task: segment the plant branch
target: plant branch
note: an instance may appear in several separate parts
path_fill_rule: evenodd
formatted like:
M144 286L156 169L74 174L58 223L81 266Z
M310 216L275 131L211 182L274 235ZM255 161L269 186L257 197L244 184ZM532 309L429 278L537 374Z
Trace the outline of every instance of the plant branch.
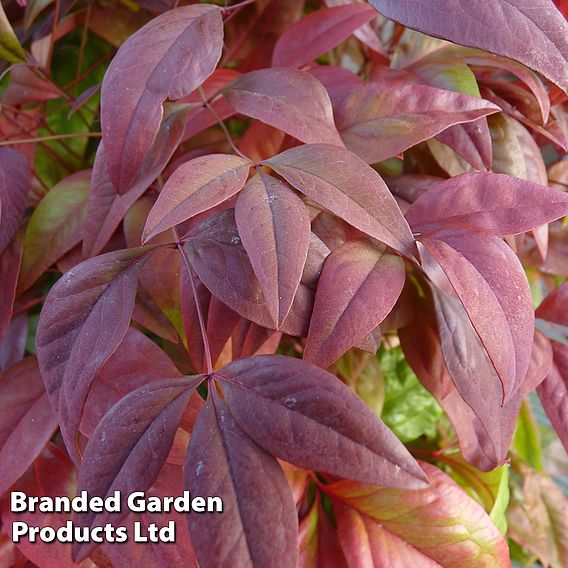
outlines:
M178 242L177 247L182 257L186 267L191 285L194 300L198 317L199 324L204 350L206 368L209 375L213 373L213 368L210 348L206 330L205 323L198 297L191 266L183 249L183 245Z
M26 139L20 139L0 141L0 146L7 146L19 144L25 144L34 143L52 140L68 139L72 138L89 137L94 137L98 138L102 137L102 133L94 132L88 132L84 133L71 133L48 136L42 137L38 137Z

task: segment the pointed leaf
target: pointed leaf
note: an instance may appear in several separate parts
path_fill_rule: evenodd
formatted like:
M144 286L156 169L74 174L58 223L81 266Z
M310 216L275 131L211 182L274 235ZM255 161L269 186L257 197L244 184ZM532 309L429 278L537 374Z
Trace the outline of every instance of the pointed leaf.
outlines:
M23 231L21 228L0 255L0 274L2 279L2 283L0 287L0 340L3 339L8 329L13 313L17 284L21 263L23 248Z
M223 381L222 387L226 401L240 427L256 442L272 454L300 467L318 470L343 477L389 486L412 488L422 486L425 480L421 470L405 448L359 397L334 376L315 366L297 359L275 355L254 357L234 362L215 373L215 377Z
M20 293L27 289L55 262L74 247L81 242L87 210L87 200L90 187L90 172L79 172L66 178L51 188L35 209L26 228L24 239L24 249L18 287Z
M263 291L267 306L273 319L280 327L290 310L303 273L310 243L310 220L308 212L303 202L291 189L288 185L273 177L260 172L248 182L238 198L235 207L235 218L241 240Z
M186 459L185 471L186 487L192 495L219 496L223 502L223 510L221 514L188 515L188 520L191 537L199 563L203 566L215 566L230 565L247 567L270 566L285 568L297 565L297 516L291 492L283 472L276 459L260 447L242 431L227 406L212 387L207 405L199 416L193 431ZM265 507L269 502L273 507Z
M222 91L224 96L237 112L256 119L280 129L303 142L310 143L325 143L344 146L334 124L332 108L329 96L321 83L308 72L290 69L279 68L277 69L263 69L246 73L231 83Z
M40 370L53 406L58 413L61 429L70 454L76 457L75 439L84 403L96 373L114 352L127 331L130 321L136 293L138 275L145 260L156 248L142 247L109 253L83 262L66 273L50 291L41 313L36 340Z
M370 4L382 15L426 34L448 40L465 46L474 47L516 60L541 73L568 93L568 25L551 0L535 0L529 4L521 0L497 0L490 11L479 5L472 5L465 0L442 0L434 5L425 4L419 0L370 0Z
M552 221L568 214L568 194L524 180L501 174L470 173L458 176L432 185L429 190L416 200L406 214L407 219L415 231L422 232L448 226L474 228L500 235L518 234Z
M391 311L401 292L405 281L405 273L404 262L400 257L387 253L385 245L374 243L368 240L359 239L347 242L333 251L326 260L317 287L314 308L304 354L304 359L325 368L329 367L333 362L373 331Z
M303 145L289 150L263 162L284 178L293 186L317 203L340 217L358 229L379 240L408 256L413 256L415 247L411 233L392 195L379 175L356 155L347 150L328 145Z
M507 542L478 503L471 498L448 476L436 467L426 463L421 463L431 482L429 487L411 492L367 486L347 481L342 481L326 486L326 490L338 503L336 510L340 539L350 566L385 566L400 568L415 566L455 568L462 566L491 566L497 568L509 568L511 564Z
M368 4L356 4L320 9L307 15L287 29L279 38L274 49L272 60L272 67L291 67L298 68L316 59L334 48L349 37L352 33L364 24L376 17L376 13Z
M502 383L505 400L521 386L529 365L534 335L534 315L530 291L523 268L513 251L499 238L461 230L445 230L423 236L421 240L447 277L452 289L464 307Z
M0 5L0 58L12 63L25 62L26 60L26 54L21 46L7 17L2 5Z
M26 207L31 175L26 157L20 151L10 148L0 148L0 254L4 251L17 230Z
M184 246L185 254L200 279L215 296L243 317L265 327L276 328L276 323L271 317L266 307L263 294L248 257L241 242L234 218L234 209L219 213L199 224L191 233Z
M79 514L75 515L75 523L82 527L104 526L108 522L116 523L128 513L126 502L128 495L135 491L145 491L156 479L166 459L182 416L194 387L204 379L200 376L162 380L135 390L124 397L107 413L95 430L87 446L79 475L78 492L85 490L91 496L107 497L117 490L121 493L121 516L108 512ZM75 542L73 549L74 561L83 560L98 543L94 542L87 543Z
M101 121L103 136L107 150L106 158L109 176L119 193L125 193L131 185L157 134L163 113L162 104L166 99L179 99L191 93L214 71L221 54L223 35L221 13L219 8L209 5L193 5L173 9L155 18L135 33L122 45L107 71L101 88Z
M143 234L145 242L157 234L214 207L227 200L241 190L246 181L251 163L237 156L221 154L209 154L186 162L176 169L162 189L154 206L149 214Z
M497 106L482 99L451 91L405 81L380 81L354 87L334 108L338 129L347 147L368 163L375 163L390 158L423 141L433 137L452 125L469 122L500 110Z
M0 497L15 482L22 476L42 450L57 428L57 419L51 407L34 357L21 361L0 376Z

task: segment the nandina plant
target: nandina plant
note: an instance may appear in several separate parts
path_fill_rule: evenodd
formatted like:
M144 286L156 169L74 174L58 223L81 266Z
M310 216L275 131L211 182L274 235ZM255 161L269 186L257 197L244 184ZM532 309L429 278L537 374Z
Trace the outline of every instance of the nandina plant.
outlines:
M563 218L568 212L568 29L565 0L424 1L414 0L249 0L221 2L19 0L5 3L0 12L1 97L0 200L0 561L3 566L280 567L507 567L513 562L568 567L568 501L550 476L568 473L568 356L568 240ZM121 496L121 512L14 511L9 497L13 491L36 497L76 496L85 491L91 497ZM222 498L222 512L131 511L127 497L135 491L159 499L185 495ZM175 526L175 542L117 542L111 528L148 529ZM38 529L71 527L68 542L14 535L17 521ZM530 411L538 396L553 428L536 422ZM102 541L87 536L110 526Z

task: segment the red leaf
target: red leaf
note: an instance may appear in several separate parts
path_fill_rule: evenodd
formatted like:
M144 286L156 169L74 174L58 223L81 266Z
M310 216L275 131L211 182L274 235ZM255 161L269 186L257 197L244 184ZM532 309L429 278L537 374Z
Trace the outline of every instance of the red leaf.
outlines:
M392 195L379 175L356 155L345 149L323 144L299 146L286 151L264 162L268 166L312 200L334 213L358 229L381 241L408 256L413 257L415 249L412 235Z
M338 504L335 508L340 538L349 566L403 568L414 566L456 568L463 566L486 566L507 568L511 566L507 542L479 504L470 497L448 476L436 467L426 463L420 463L431 480L429 487L414 491L404 491L367 486L347 481L342 481L326 486L326 493L330 494Z
M431 138L453 125L473 121L477 118L498 112L499 107L482 99L451 91L405 81L381 81L354 87L334 108L338 128L347 147L368 163L375 163L390 158L423 141Z
M162 189L154 206L149 214L143 234L144 242L163 231L187 220L222 203L240 191L245 184L251 163L237 156L221 154L209 154L186 162L176 169Z
M218 8L210 5L194 5L173 9L155 18L135 33L122 45L107 71L101 88L101 122L104 141L107 148L107 161L109 177L119 193L125 193L130 187L158 132L163 112L162 103L167 99L179 99L191 93L214 71L221 54L223 35L221 13Z
M187 516L191 537L200 566L273 566L277 568L288 568L297 565L297 516L291 491L281 468L275 458L260 447L243 432L211 384L209 399L193 430L185 466L186 487L192 495L219 496L223 502L223 513L197 514Z
M342 142L334 123L330 99L323 85L308 72L290 69L278 68L280 69L263 69L246 73L232 82L221 92L237 112L256 119L275 127L306 143L325 143L343 146Z
M441 227L460 227L477 229L499 235L518 234L552 221L568 214L568 194L524 180L501 174L472 173L460 175L433 185L410 207L406 214L407 219L415 231L424 232L434 230Z
M528 4L520 0L497 0L490 11L479 5L472 5L465 0L442 0L433 5L424 3L418 0L370 0L371 5L384 16L423 33L448 40L463 45L474 47L516 60L541 73L568 92L568 38L566 22L550 0L535 0ZM541 57L544 52L547 56Z
M364 24L376 17L376 12L366 4L346 4L348 5L317 10L309 14L288 28L279 38L274 49L272 60L272 67L292 67L297 68L314 60L331 50L346 39L356 30Z
M6 335L0 342L0 372L5 371L8 367L22 359L25 353L28 333L28 317L27 313L22 313L13 317L6 331Z
M151 247L142 247L109 253L83 262L66 273L50 291L43 308L38 326L36 343L40 370L53 406L59 416L60 426L70 455L76 457L75 437L86 398L95 375L119 345L129 326L136 293L138 275L146 258L157 248Z
M222 387L227 403L240 427L257 443L272 454L304 469L320 470L334 475L382 485L410 488L422 486L425 480L424 475L406 449L362 400L334 376L315 366L294 358L275 355L253 357L234 362L215 373L215 378L223 381Z
M57 428L57 421L49 402L35 358L28 358L13 366L1 376L0 385L0 496L4 494L14 482L18 480L41 452Z
M20 151L10 148L0 148L0 255L6 248L18 229L22 216L26 207L31 175L26 157Z
M183 378L167 379L138 388L121 399L105 416L95 430L87 446L79 475L78 493L85 489L90 496L108 497L115 491L121 491L122 517L128 512L126 504L127 496L134 491L144 491L150 487L158 475L167 457L181 419L193 389L204 379L200 376ZM103 526L112 520L116 525L121 517L109 512L89 513L75 515L75 525L82 527ZM77 561L84 559L98 544L76 542L73 546L73 558Z
M235 217L240 237L260 284L269 312L279 328L290 311L297 290L301 280L310 242L310 219L304 203L291 189L288 185L273 177L260 172L248 182L236 201L235 210Z
M324 368L328 367L347 351L371 333L385 318L391 311L401 292L405 281L405 272L404 263L401 258L387 253L385 245L378 245L368 240L359 239L347 242L334 250L326 260L317 287L314 308L304 354L305 359Z
M522 394L526 395L536 389L544 380L548 375L552 368L553 362L553 348L549 339L537 329L535 333L529 368L522 386Z
M523 268L513 251L500 238L462 230L447 230L425 235L420 239L446 276L451 287L449 291L458 297L483 345L502 384L504 400L508 399L521 385L528 369L534 336L534 315L530 291ZM437 269L425 262L425 270L439 287Z

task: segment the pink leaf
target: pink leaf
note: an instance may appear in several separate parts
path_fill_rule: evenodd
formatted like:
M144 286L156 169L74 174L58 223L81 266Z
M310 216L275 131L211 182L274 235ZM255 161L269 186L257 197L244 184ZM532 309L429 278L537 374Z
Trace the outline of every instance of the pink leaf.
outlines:
M143 235L145 242L157 234L214 207L227 200L241 190L247 179L251 163L237 156L221 154L209 154L186 162L175 170L162 189L154 206L148 216Z
M415 254L415 244L409 228L402 215L393 197L381 177L357 156L348 150L328 145L313 145L297 146L263 162L312 200L334 213L358 229L411 257Z
M348 148L369 163L375 163L390 158L423 141L431 138L453 125L474 121L475 119L500 111L499 107L482 99L451 91L405 81L380 81L355 87L334 107L337 125L343 140Z
M157 134L163 113L162 104L166 99L179 99L191 93L214 71L221 54L223 35L221 13L219 9L211 5L191 5L170 10L152 20L133 35L122 45L108 69L102 84L101 97L101 120L103 136L107 150L107 161L109 176L119 193L125 193L130 187Z
M552 221L568 214L568 194L524 180L506 175L498 174L471 173L457 176L435 184L413 204L406 214L407 219L415 231L424 232L443 227L455 227L472 228L500 235L518 234Z
M442 0L434 4L426 4L418 0L370 0L371 5L382 15L428 35L439 37L463 45L474 47L516 60L541 73L564 90L568 92L568 27L564 18L550 0L535 0L528 4L522 0L497 0L490 11L481 5L473 5L465 0Z
M308 72L290 69L279 68L277 69L263 69L246 73L232 82L221 92L237 112L260 120L265 123L280 129L303 142L310 143L326 143L344 146L335 126L330 99L323 85L312 75Z
M314 308L303 358L324 368L328 367L347 351L369 335L385 318L391 311L401 292L405 281L405 272L404 263L401 258L387 253L384 245L360 239L347 242L334 250L326 260L317 287Z
M215 373L215 378L223 381L222 388L227 403L238 424L253 440L272 454L300 467L318 470L334 475L385 486L413 488L422 486L426 478L406 449L361 399L335 377L318 367L294 358L275 355L253 357L234 362Z
M242 431L229 409L211 385L209 399L193 430L185 466L186 488L194 495L216 495L223 500L223 513L197 514L187 516L192 541L199 563L203 566L273 566L277 568L288 568L297 565L297 515L291 492L283 472L276 459L260 447ZM272 503L275 507L264 507L265 503Z
M272 67L292 67L297 68L314 60L331 50L347 38L356 30L364 24L376 17L376 12L366 4L346 4L348 5L317 10L309 14L288 28L279 38L274 49L272 60Z
M235 210L235 217L240 237L259 282L272 318L280 328L290 310L303 273L310 243L310 217L303 202L288 185L277 179L260 172L248 182L236 201Z

